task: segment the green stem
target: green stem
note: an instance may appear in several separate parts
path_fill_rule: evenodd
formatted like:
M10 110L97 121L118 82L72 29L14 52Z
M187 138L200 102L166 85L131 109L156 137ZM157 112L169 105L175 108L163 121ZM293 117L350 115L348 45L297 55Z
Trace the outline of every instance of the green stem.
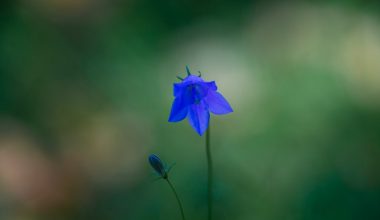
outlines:
M206 152L207 158L208 176L208 220L212 220L212 201L213 203L212 197L212 193L213 177L213 173L212 160L210 146L210 125L209 125L206 132Z
M179 206L181 212L182 220L185 220L185 217L183 207L178 195L173 185L169 179L167 177L166 180L167 181L175 196Z

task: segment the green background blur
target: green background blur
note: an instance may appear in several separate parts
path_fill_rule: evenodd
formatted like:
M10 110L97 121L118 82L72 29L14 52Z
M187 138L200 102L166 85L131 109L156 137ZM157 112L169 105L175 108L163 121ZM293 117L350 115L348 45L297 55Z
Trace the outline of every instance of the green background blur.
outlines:
M173 195L165 181L154 181L155 177L147 162L147 155L156 153L168 164L176 163L170 175L182 199L189 220L206 219L206 169L204 139L196 134L186 121L174 124L167 122L172 100L172 85L178 73L184 77L186 64L194 73L200 69L206 81L216 80L220 90L234 108L233 114L211 118L212 146L215 168L215 220L299 220L380 219L380 3L376 1L343 0L329 1L212 1L100 0L1 0L0 9L0 220L52 220L71 219L112 220L179 219L180 215Z

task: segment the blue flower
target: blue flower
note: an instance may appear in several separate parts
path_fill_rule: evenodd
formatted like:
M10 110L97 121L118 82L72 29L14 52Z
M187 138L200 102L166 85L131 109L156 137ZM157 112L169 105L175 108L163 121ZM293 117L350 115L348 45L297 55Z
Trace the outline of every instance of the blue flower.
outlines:
M173 88L175 100L172 105L171 112L169 118L169 122L177 122L182 120L187 117L190 124L200 136L206 131L209 124L210 112L217 115L227 114L233 112L232 108L225 98L217 91L217 87L215 81L207 82L202 79L201 76L192 75L186 65L186 68L188 76L179 83L174 83Z
M150 164L160 177L164 178L162 179L167 179L168 177L167 173L169 172L165 169L165 167L163 163L159 157L153 154L151 154L148 158Z

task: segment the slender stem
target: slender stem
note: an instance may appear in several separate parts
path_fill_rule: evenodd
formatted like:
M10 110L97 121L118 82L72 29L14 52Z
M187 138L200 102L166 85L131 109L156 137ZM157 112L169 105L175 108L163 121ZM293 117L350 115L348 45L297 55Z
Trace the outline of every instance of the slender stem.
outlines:
M206 153L207 157L208 175L208 220L212 220L212 201L213 203L212 195L213 177L213 170L211 153L210 146L210 125L209 125L206 132Z
M183 207L178 195L173 185L169 179L167 177L166 180L167 181L175 196L179 206L181 212L182 220L185 220L185 217Z

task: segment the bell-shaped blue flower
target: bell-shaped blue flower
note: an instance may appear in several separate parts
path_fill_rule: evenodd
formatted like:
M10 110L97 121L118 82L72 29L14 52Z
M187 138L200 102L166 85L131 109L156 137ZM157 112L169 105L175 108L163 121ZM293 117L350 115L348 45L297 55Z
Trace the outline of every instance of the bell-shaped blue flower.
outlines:
M233 110L225 98L217 91L217 87L215 81L207 82L203 80L200 76L192 75L187 66L186 68L188 76L179 83L174 83L173 91L175 99L172 105L171 112L169 118L169 122L177 122L182 120L187 117L190 124L200 136L206 131L209 124L210 112L217 115L227 114L233 112Z

